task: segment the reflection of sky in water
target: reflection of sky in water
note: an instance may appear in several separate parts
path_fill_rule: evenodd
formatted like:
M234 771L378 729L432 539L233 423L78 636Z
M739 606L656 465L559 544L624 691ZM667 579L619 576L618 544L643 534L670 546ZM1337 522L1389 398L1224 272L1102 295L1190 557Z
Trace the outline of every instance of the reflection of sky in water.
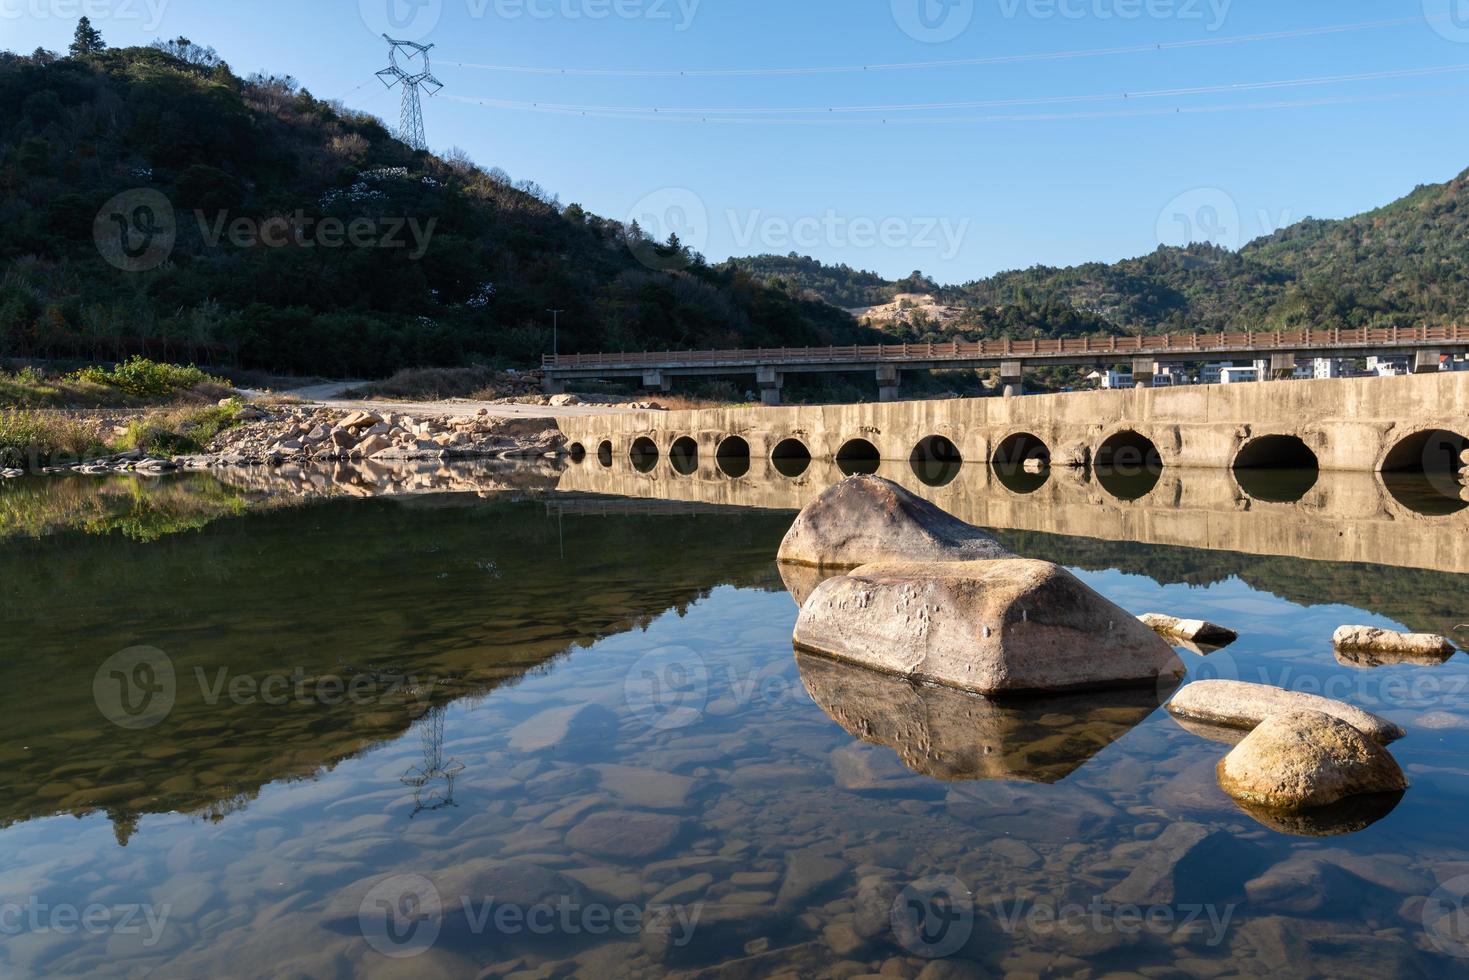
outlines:
M1421 727L1430 711L1469 720L1469 665L1461 654L1441 668L1348 668L1333 660L1330 633L1343 622L1399 626L1369 610L1334 604L1299 606L1231 577L1204 587L1158 583L1111 569L1077 574L1127 610L1212 619L1242 631L1240 642L1207 658L1183 654L1195 676L1232 676L1342 697L1401 722L1411 734L1392 748L1415 784L1391 815L1356 834L1324 841L1282 836L1251 820L1217 790L1212 769L1226 748L1185 732L1160 710L1121 736L1082 748L1063 739L1042 751L1085 760L1056 785L1025 782L942 782L905 770L894 745L862 743L811 700L790 649L795 607L786 593L720 585L682 612L653 607L646 628L625 627L482 696L459 699L444 708L437 763L459 765L451 805L417 810L403 774L425 767L424 723L341 761L312 780L268 783L254 800L218 819L144 814L125 849L105 814L34 819L0 830L0 892L8 902L166 904L173 909L156 945L133 936L36 933L7 936L3 954L9 975L121 975L152 966L160 976L322 974L396 975L355 929L356 906L342 899L393 873L439 876L494 860L529 862L581 884L584 900L645 906L668 886L690 881L684 901L757 909L711 925L694 939L710 961L764 955L758 975L853 960L872 970L895 957L910 976L923 964L881 931L839 954L831 946L871 918L872 880L908 883L936 874L956 875L974 894L980 940L963 950L993 972L1028 969L1065 976L1088 963L1098 974L1152 967L1192 977L1234 970L1281 975L1453 975L1454 960L1431 954L1420 901L1469 854L1462 840L1462 809L1469 791L1469 731ZM1247 856L1199 870L1167 902L1181 903L1187 883L1207 901L1232 905L1232 923L1217 946L1170 936L1064 935L1035 926L1003 927L1003 902L1086 902L1125 880L1167 828L1184 822L1219 830ZM474 976L491 964L595 975L665 970L655 944L638 935L558 935L447 937L413 964L415 975ZM567 808L651 812L680 822L677 838L648 857L622 858L578 850ZM552 708L599 705L615 720L600 736L534 752L512 748L510 732ZM587 595L616 590L635 608L640 585L611 555L575 554L588 520L566 518L566 588ZM793 907L779 905L793 853L835 859L842 867ZM644 519L641 528L670 538L732 530L745 518ZM450 623L472 618L477 591L450 586L435 608ZM1304 887L1269 870L1293 858L1305 863ZM535 505L521 505L507 520L542 520ZM449 536L442 560L454 566L462 553ZM758 531L772 555L779 527Z

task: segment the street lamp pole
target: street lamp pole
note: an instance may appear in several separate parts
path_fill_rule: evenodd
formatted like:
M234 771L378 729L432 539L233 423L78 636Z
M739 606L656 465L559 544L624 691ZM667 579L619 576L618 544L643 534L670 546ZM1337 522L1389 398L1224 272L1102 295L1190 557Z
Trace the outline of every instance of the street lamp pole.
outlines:
M553 355L559 354L559 315L566 311L559 309L550 309L545 311L553 315Z

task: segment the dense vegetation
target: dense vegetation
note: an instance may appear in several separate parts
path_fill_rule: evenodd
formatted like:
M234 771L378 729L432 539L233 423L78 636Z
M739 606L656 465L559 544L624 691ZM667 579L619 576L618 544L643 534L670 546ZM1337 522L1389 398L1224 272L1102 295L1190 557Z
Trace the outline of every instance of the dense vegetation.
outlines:
M1469 174L1469 170L1447 183L1425 186L1386 207L1345 220L1306 220L1249 243L1237 252L1208 244L1161 248L1149 255L1110 264L1091 263L1069 268L1034 267L946 288L913 288L915 277L888 284L888 294L909 291L933 292L942 303L959 308L961 316L943 328L918 314L891 328L900 338L913 341L1010 336L1020 338L1095 334L1386 326L1453 322L1469 308ZM853 275L847 267L826 267L810 259L763 257L737 263L768 283L800 295L818 295L837 306L851 307ZM882 295L883 286L862 273L861 287L865 295Z
M409 150L375 119L316 98L287 76L239 78L212 51L182 38L146 48L107 49L101 38L80 32L71 56L0 54L0 357L124 360L131 355L289 373L384 376L404 366L470 363L532 364L552 348L549 308L561 309L561 351L839 343L870 337L840 311L766 287L736 267L712 268L676 242L648 242L638 227L596 216L496 170L482 170L458 152L446 159ZM330 232L330 220L365 229L357 246Z

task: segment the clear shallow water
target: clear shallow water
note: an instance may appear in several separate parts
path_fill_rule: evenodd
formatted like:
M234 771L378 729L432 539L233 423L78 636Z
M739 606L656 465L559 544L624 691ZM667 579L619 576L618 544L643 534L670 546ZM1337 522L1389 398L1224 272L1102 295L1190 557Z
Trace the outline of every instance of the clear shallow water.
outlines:
M1410 735L1392 748L1414 785L1390 812L1354 833L1309 837L1366 821L1283 832L1238 809L1213 782L1225 746L1184 730L1156 707L1166 691L997 705L792 656L794 605L772 560L791 513L552 495L527 500L459 495L269 503L199 480L137 484L54 483L39 497L0 493L15 532L0 545L6 631L0 819L0 940L6 976L654 976L719 967L730 976L918 975L933 959L993 976L1458 976L1469 961L1455 912L1469 869L1463 817L1469 789L1469 664L1462 653L1440 667L1342 665L1328 639L1344 621L1438 629L1469 596L1465 575L1009 531L1001 537L1021 553L1061 561L1126 609L1208 617L1242 630L1242 642L1206 658L1185 652L1193 676L1228 676L1339 696L1401 722Z

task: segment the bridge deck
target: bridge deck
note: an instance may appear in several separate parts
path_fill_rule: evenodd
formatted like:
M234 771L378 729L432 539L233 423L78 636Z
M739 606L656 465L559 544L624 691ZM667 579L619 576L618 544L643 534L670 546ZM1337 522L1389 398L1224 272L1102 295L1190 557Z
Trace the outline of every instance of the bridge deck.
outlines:
M1435 326L1143 336L1120 336L1022 340L1004 339L969 342L799 348L545 355L542 367L560 377L594 373L627 373L651 370L710 372L719 369L750 371L762 367L793 371L859 370L873 365L901 365L915 368L980 366L1019 358L1050 363L1094 363L1110 357L1182 361L1275 352L1292 352L1304 355L1337 356L1432 349L1451 350L1469 349L1469 326L1456 324Z

